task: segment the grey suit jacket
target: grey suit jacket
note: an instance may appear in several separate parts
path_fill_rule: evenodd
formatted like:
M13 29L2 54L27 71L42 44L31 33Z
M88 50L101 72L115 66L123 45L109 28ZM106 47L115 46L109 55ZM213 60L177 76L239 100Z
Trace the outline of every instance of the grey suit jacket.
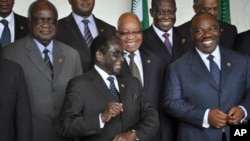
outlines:
M67 92L66 99L62 107L62 110L60 115L58 131L59 131L61 135L68 137L80 137L80 141L110 141L118 134L126 132L130 130L135 129L138 137L143 141L148 141L156 132L159 126L158 116L156 112L149 103L145 101L141 94L141 88L137 79L129 75L117 76L119 86L121 102L123 106L124 111L119 115L111 119L109 122L105 123L104 128L100 128L99 114L103 111L109 102L115 101L114 96L110 92L108 88L100 75L95 69L71 80L67 88Z
M164 103L165 111L179 119L178 141L216 141L221 140L222 133L222 129L218 129L210 126L209 128L203 128L202 125L203 120L206 109L211 109L216 108L220 109L226 113L234 106L242 105L247 111L249 118L250 106L250 62L248 57L222 47L220 48L221 56L221 86L218 88L204 63L195 49L188 53L172 64L170 65L168 86L166 89ZM228 140L230 135L228 124L226 125L225 129Z
M53 49L53 67L54 79L52 79L50 70L49 69L44 62L44 61L38 48L33 40L31 36L27 36L27 37L17 41L4 48L3 52L3 56L8 59L15 61L23 67L28 89L31 106L32 113L33 127L33 141L63 141L56 133L55 126L59 111L64 99L66 87L67 84L70 79L79 75L82 73L82 70L79 57L78 52L66 45L58 41L54 40Z

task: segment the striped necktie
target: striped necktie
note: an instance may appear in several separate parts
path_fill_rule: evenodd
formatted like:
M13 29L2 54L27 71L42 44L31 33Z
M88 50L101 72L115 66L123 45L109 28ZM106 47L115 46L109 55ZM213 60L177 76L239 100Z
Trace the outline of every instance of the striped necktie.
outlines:
M89 26L88 27L89 20L83 20L84 26L84 36L86 43L88 46L89 48L93 40L93 38L90 31Z

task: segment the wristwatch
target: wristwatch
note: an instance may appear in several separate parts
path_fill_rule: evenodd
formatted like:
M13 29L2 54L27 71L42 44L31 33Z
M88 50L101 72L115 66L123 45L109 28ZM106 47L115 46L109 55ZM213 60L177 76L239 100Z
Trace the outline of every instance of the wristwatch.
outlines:
M131 132L134 132L136 135L136 141L137 141L141 140L137 137L136 130L132 129Z

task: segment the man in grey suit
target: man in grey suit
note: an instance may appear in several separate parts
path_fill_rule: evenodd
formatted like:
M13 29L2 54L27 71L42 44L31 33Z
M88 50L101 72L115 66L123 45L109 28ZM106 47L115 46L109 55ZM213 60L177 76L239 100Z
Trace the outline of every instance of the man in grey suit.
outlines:
M79 52L83 69L83 73L89 70L90 60L90 51L89 46L91 45L86 43L86 26L83 21L84 19L84 21L88 20L87 26L90 32L92 39L93 39L98 35L115 35L115 27L94 16L92 12L95 4L95 0L67 0L70 4L72 9L72 13L70 15L59 20L58 27L58 31L56 37L59 41L61 41L66 44L69 45L75 49Z
M237 53L218 45L220 34L219 24L215 16L207 12L205 13L199 13L194 16L191 23L191 31L192 37L195 43L195 48L170 65L169 72L169 79L165 94L164 104L165 110L168 113L179 119L178 136L178 141L230 141L230 125L240 124L249 118L250 106L250 62L248 56Z
M67 90L66 98L61 110L59 121L58 130L61 135L67 137L80 137L80 141L134 141L138 139L145 141L149 141L155 134L159 126L158 114L154 109L144 98L142 94L142 89L139 81L131 75L126 75L120 74L121 68L124 61L123 56L123 51L119 39L114 36L109 37L103 36L97 36L94 40L91 46L91 62L93 62L92 69L88 72L71 80L68 85Z
M23 67L27 84L32 113L33 131L33 141L61 141L65 140L57 135L55 127L60 108L63 102L67 83L72 78L82 73L80 58L78 52L70 47L58 41L53 39L56 33L57 23L57 18L58 16L57 11L53 4L46 0L40 0L32 3L29 8L30 31L31 31L30 35L7 46L3 51L3 56L18 63ZM49 69L48 64L52 65L54 67Z

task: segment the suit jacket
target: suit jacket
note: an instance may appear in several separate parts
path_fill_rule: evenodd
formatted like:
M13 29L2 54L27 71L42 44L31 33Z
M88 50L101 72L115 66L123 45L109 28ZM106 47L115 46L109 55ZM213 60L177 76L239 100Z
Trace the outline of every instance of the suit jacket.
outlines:
M143 37L142 48L145 48L150 50L160 56L165 60L167 65L176 60L188 51L188 49L186 46L186 40L183 40L183 39L178 30L174 27L173 28L173 40L172 57L166 47L162 41L158 36L151 25L149 28L143 31Z
M220 48L221 58L221 85L219 89L202 60L200 56L195 49L188 53L172 64L170 65L168 86L165 93L164 103L165 111L179 119L178 141L216 141L221 140L222 134L222 129L218 129L210 126L209 128L203 128L202 125L203 120L206 109L211 109L216 108L220 109L226 114L234 106L242 105L247 111L249 118L250 106L250 64L248 56L241 55L228 49L222 47ZM227 125L224 128L228 140L230 136L229 126Z
M250 30L243 32L238 34L235 38L234 47L233 49L239 52L248 54L250 57L250 47L249 49L250 43Z
M20 66L13 62L0 58L0 85L1 83L0 90L0 116L0 140L3 141L32 141L32 129L31 112L29 99L23 72L22 68Z
M14 12L15 27L15 40L17 40L21 38L26 37L29 33L29 22L28 18L22 16L15 13Z
M94 69L89 72L70 81L67 88L67 92L66 99L62 107L60 116L59 121L58 131L62 136L71 137L80 137L80 141L110 141L118 134L134 129L136 130L137 136L141 139L139 140L147 141L155 134L159 126L159 122L157 113L151 105L142 97L140 84L138 80L130 75L123 75L117 76L119 86L121 102L123 106L124 111L119 115L111 119L109 122L105 123L104 128L100 128L99 114L103 111L109 102L115 101L114 96L110 93L109 89L106 85L99 73Z
M84 72L88 71L89 70L90 62L90 50L86 43L84 38L81 33L81 32L76 23L74 19L72 14L69 15L69 16L59 20L58 25L58 31L56 37L58 40L70 46L78 51L80 55L83 71ZM103 21L95 17L94 18L99 34L108 35L115 35L116 30L115 27L110 25Z
M170 63L171 63L179 58L188 51L189 51L186 40L181 36L178 30L174 27L173 28L173 36L172 55L171 55L162 41L158 36L156 32L154 31L153 26L150 26L149 28L143 31L143 40L141 50L147 49L149 50L158 56L160 56L164 62L167 67ZM159 111L160 116L161 132L161 140L164 141L175 141L176 135L176 133L177 121L170 116L162 112L163 110L161 105ZM162 95L161 95L159 103L162 103ZM159 85L163 85L165 84L161 84Z
M13 34L15 34L14 37L14 41L24 37L28 35L29 33L29 22L28 18L22 16L15 13L14 14L14 18L15 28L14 26L15 30L14 28L15 33ZM1 44L0 46L1 48Z
M3 52L3 56L18 63L23 67L27 84L29 94L29 98L31 102L32 117L33 125L33 134L34 136L33 141L63 141L56 133L56 129L55 127L60 108L63 102L65 94L66 86L69 80L74 77L81 74L82 70L80 62L80 58L77 51L62 43L54 40L53 45L53 68L54 80L51 76L51 71L46 65L37 46L36 45L31 36L27 36L27 37L17 41L4 48Z
M227 48L232 49L233 47L234 40L237 34L237 29L235 25L232 25L222 21L217 21L219 22L220 30L220 35L221 33L219 44L220 45ZM177 27L178 31L180 31L181 34L186 41L189 48L191 49L196 46L195 45L192 39L190 30L191 26L191 21L189 21Z
M163 84L165 76L165 65L163 60L159 57L152 53L151 51L144 49L142 50L140 47L140 56L142 61L143 73L144 82L143 89L143 94L146 99L155 109L159 114L159 112L163 112L160 107L161 107L161 104L160 99L163 92L164 84ZM126 73L132 75L131 71L129 67L129 64L126 60L123 64L121 73ZM152 138L152 141L160 141L161 136L160 135L160 129L157 134Z

